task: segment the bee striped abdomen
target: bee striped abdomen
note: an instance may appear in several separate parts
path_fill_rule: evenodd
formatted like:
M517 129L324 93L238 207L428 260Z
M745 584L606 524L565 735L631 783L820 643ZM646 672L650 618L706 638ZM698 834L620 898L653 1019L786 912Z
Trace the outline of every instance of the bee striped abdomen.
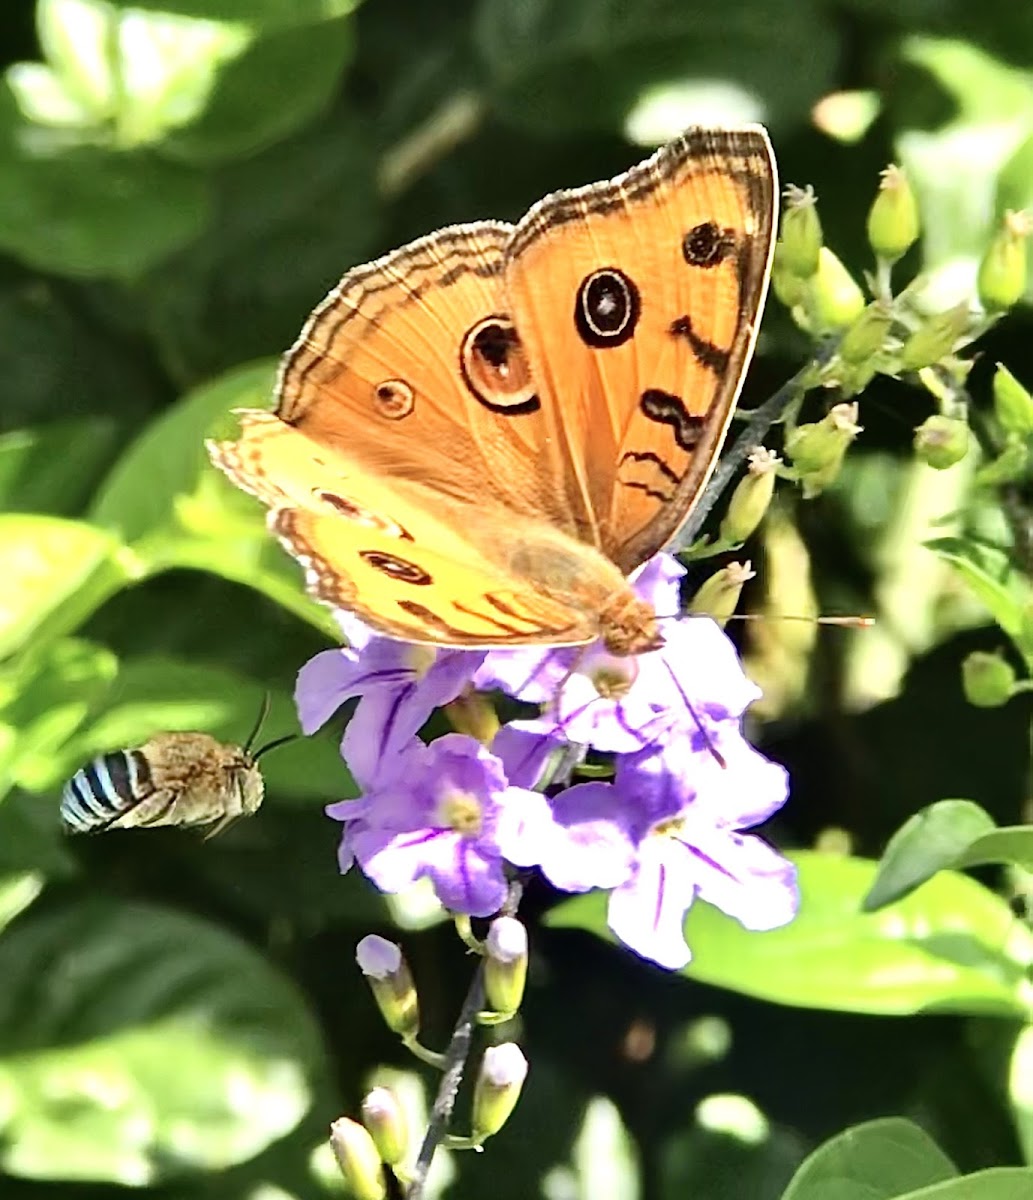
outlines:
M137 750L122 750L99 756L74 774L62 791L61 814L63 820L73 832L87 832L103 829L130 811L152 792L153 786L146 758Z

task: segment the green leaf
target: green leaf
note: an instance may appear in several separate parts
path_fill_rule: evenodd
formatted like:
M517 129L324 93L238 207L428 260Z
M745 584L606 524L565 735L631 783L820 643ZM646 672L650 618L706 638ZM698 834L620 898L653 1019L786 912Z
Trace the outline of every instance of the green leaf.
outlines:
M0 508L6 511L48 513L52 515L73 516L80 512L110 460L112 450L120 436L117 424L108 418L99 417L65 421L0 435Z
M48 791L63 782L67 774L66 744L77 733L92 705L104 694L117 674L117 661L110 651L81 639L69 638L58 641L20 662L1 679L11 698L0 709L0 719L10 736L0 756L0 788L4 793L14 783L30 791Z
M42 891L44 882L41 873L32 871L0 875L0 932L30 906Z
M973 1173L960 1178L895 1196L893 1200L1027 1200L1033 1192L1033 1167L995 1167Z
M268 534L262 506L236 489L210 463L204 446L205 436L230 424L229 411L238 407L264 407L273 379L273 366L263 363L239 368L188 395L157 419L131 446L99 490L90 513L95 523L116 529L132 545L144 571L151 573L178 568L202 569L253 587L338 640L340 635L327 610L304 594L301 571Z
M218 1170L248 1159L295 1127L308 1108L322 1050L311 1016L294 987L248 946L202 920L155 906L79 901L73 907L23 919L0 940L0 1092L13 1110L5 1123L0 1162L7 1173L39 1179L94 1180L141 1186L191 1172Z
M660 89L676 86L690 93L680 106L678 121L762 118L777 124L801 121L832 81L832 65L838 53L836 32L823 9L811 0L750 0L735 5L709 0L687 5L675 0L643 0L633 5L599 4L594 0L544 0L531 6L524 0L481 0L474 33L499 107L507 118L547 136L587 130L620 131L633 112Z
M1021 638L1024 626L1024 614L1033 598L1028 582L1013 570L1004 555L956 538L943 538L925 544L952 566L976 598L983 603L1002 630L1015 640Z
M0 246L22 261L42 270L65 275L131 280L198 235L209 217L209 199L206 182L194 172L144 153L130 154L91 145L71 145L56 133L25 126L6 82L0 85Z
M38 643L45 633L50 636L73 630L112 593L136 575L136 566L113 535L84 522L40 515L20 514L0 514L0 577L5 581L0 605L0 657L20 650L31 638Z
M899 157L918 196L923 228L922 247L925 269L929 272L928 293L936 308L946 307L961 297L974 281L976 267L993 229L999 177L1033 131L1033 77L992 57L966 41L915 35L903 41L901 59L924 74L950 101L939 105L940 119L931 118L929 90L916 85L915 73L902 72L903 86L893 111L899 130L897 141Z
M868 860L799 851L790 856L799 869L800 913L790 925L764 933L750 932L712 906L696 901L689 912L684 931L694 959L682 972L687 977L778 1003L838 1011L894 1015L928 1011L983 1013L1022 1017L1026 1010L1023 962L1033 958L1033 934L1018 924L1004 901L968 877L943 871L914 894L874 914L861 911L861 901L873 881L878 865ZM585 928L612 942L605 920L606 896L595 892L560 904L549 916L549 924Z
M863 911L872 912L907 895L943 868L960 865L964 852L984 835L995 828L993 819L979 806L969 800L944 800L928 806L912 816L892 837L880 861L876 877L863 902Z
M310 25L285 28L253 41L239 56L224 65L211 89L203 115L167 136L162 152L191 163L206 164L247 156L280 140L316 116L331 100L352 51L350 20L343 18Z
M977 838L959 855L955 864L958 868L990 864L1006 864L1017 865L1033 871L1033 825L997 828Z
M293 343L306 315L348 268L378 248L383 209L376 191L376 158L368 127L338 108L329 117L265 152L224 167L211 177L216 199L213 221L202 237L163 265L143 282L151 332L180 379L204 378Z
M177 503L202 493L202 479L221 485L222 479L210 464L203 442L217 423L230 424L225 418L236 407L267 407L275 370L273 363L264 362L242 366L184 396L179 402L160 415L129 446L96 495L88 517L95 523L117 531L125 542L138 542L146 537L174 531L179 523L176 512ZM236 496L236 490L226 483L226 494Z
M892 1118L872 1121L849 1129L821 1145L804 1162L783 1194L782 1200L871 1200L893 1200L906 1192L956 1177L957 1170L949 1159L923 1130L909 1121Z

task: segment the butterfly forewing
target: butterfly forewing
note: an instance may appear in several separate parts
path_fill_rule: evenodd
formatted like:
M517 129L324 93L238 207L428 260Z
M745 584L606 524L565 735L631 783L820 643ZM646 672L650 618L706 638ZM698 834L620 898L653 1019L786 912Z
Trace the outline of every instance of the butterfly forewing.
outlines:
M683 522L712 470L751 354L765 297L774 237L776 186L773 156L765 133L758 127L732 131L694 130L666 146L650 159L608 183L553 194L537 204L519 224L507 249L506 284L515 321L527 348L551 438L569 454L582 478L604 552L627 573L661 548Z

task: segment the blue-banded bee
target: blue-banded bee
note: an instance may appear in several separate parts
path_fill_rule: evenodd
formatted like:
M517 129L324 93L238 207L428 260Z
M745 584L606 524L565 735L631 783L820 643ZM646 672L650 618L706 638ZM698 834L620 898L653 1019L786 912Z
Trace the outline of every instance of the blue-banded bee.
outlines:
M61 817L71 833L163 826L211 826L205 837L219 833L239 817L253 814L263 801L264 783L256 762L262 755L292 739L294 734L279 738L252 754L251 747L267 712L268 701L244 747L222 743L204 732L175 732L155 735L141 746L102 754L75 773L62 790Z

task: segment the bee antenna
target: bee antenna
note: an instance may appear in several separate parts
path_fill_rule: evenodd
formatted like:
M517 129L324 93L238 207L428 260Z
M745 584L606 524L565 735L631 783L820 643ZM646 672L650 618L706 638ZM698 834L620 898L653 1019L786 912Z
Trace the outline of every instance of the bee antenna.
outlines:
M252 761L256 761L261 757L270 751L297 739L300 735L294 734L282 736L267 743L252 755Z
M271 700L270 694L268 691L264 694L263 701L256 722L244 744L243 748L246 754L250 754L251 749L260 732L266 718L269 712Z

